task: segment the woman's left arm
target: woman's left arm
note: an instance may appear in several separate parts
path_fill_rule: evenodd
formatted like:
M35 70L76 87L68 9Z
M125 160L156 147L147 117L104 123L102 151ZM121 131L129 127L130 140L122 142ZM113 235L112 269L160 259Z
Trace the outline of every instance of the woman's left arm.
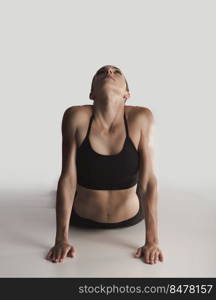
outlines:
M137 188L137 194L143 207L144 211L145 226L146 228L145 245L137 250L136 257L144 256L145 261L148 263L156 263L158 260L163 261L163 256L161 250L159 249L158 224L157 204L158 200L157 181L154 168L153 138L154 128L154 118L152 113L150 109L146 108L141 108L138 119L140 126L141 130L141 134L138 149L140 157L139 174L139 178Z

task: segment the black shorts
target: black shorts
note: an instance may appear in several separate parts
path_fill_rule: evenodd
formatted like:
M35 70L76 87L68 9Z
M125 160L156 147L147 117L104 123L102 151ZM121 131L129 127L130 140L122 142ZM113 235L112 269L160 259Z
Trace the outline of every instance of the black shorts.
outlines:
M108 223L104 223L95 221L85 218L81 217L76 213L74 209L72 209L70 220L70 225L74 225L79 227L96 228L108 228L106 229L113 228L118 228L132 226L138 223L144 219L143 209L141 204L139 207L139 210L136 215L126 220L120 222Z

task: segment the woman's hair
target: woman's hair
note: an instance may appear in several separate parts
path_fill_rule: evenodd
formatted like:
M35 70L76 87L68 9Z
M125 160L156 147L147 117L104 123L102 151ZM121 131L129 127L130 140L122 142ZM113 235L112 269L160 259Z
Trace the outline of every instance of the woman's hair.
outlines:
M94 80L96 75L98 71L101 71L99 70L103 68L102 66L95 74L93 77L91 84L91 87L90 96L93 90ZM125 77L126 87L126 91L129 92L129 88L128 83ZM114 65L113 67L115 67Z

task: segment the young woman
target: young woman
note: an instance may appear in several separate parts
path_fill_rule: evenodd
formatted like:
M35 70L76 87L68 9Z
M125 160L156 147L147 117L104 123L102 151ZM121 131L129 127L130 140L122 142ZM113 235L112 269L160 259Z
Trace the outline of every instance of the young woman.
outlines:
M125 103L130 96L127 80L119 68L108 65L99 69L93 77L90 95L93 105L73 106L67 109L64 113L62 123L62 171L58 182L56 204L56 235L55 244L48 253L47 258L53 262L62 262L66 256L74 257L76 253L74 246L69 244L68 235L70 225L94 228L117 228L134 225L145 219L146 231L145 244L137 249L135 257L143 257L146 263L153 264L159 261L163 262L163 254L159 247L157 220L157 181L153 166L153 147L152 143L154 120L151 110L145 107L135 106L126 106Z

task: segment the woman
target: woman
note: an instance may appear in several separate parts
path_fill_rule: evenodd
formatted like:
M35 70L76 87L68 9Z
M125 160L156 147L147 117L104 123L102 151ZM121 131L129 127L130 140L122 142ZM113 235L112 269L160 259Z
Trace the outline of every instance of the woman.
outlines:
M48 253L47 258L53 262L62 262L66 256L74 257L76 253L74 246L70 245L68 239L69 225L81 226L93 228L117 228L134 225L145 219L146 231L145 244L137 249L135 257L143 257L146 263L153 264L159 261L163 262L163 255L159 247L157 227L157 181L153 170L152 145L152 131L154 123L152 113L149 108L134 106L126 106L125 103L130 96L128 85L126 79L120 69L111 65L107 65L99 69L93 77L90 98L94 101L93 105L73 106L65 111L62 122L62 171L58 183L56 203L56 222L57 226L55 244Z

